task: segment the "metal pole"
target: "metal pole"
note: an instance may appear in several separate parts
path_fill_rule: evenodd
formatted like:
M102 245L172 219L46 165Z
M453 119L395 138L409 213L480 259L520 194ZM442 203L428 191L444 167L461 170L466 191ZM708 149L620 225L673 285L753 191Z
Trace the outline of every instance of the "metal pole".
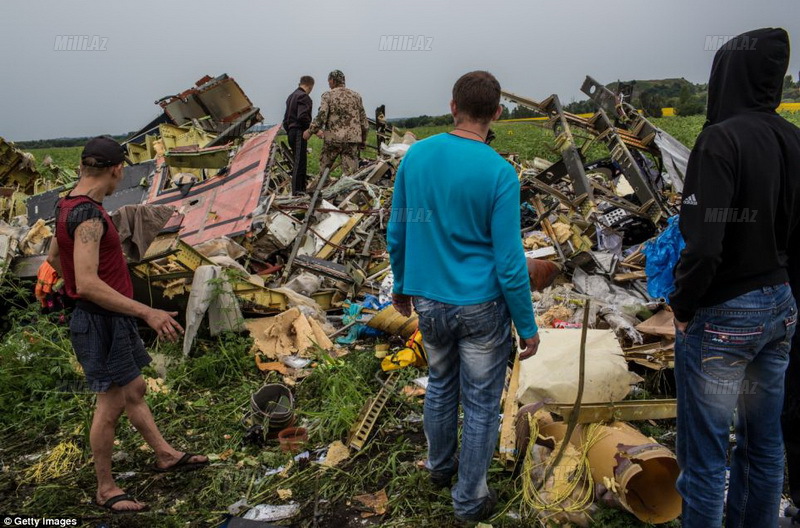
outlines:
M542 482L546 483L561 460L566 448L566 445L571 441L571 437L578 421L584 389L585 379L585 369L586 345L589 315L590 301L588 298L584 305L583 324L581 338L579 364L579 380L577 396L572 410L569 415L567 431L557 454L552 463L547 468L544 478Z

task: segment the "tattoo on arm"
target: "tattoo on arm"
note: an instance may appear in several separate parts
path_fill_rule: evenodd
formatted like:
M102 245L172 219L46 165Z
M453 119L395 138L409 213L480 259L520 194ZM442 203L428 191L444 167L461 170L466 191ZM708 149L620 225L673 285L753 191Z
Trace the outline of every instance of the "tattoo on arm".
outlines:
M81 242L85 244L98 243L102 237L104 228L103 223L99 218L93 218L80 224L76 230L76 235L80 237Z

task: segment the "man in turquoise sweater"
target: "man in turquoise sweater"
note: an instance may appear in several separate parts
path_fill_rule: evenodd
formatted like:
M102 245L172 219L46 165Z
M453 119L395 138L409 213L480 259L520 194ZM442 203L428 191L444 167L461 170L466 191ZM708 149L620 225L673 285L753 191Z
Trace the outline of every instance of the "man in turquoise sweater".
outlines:
M419 141L408 150L396 175L392 212L386 236L394 278L394 307L405 316L411 315L413 301L429 362L429 383L424 406L424 427L428 445L428 468L434 486L449 487L456 472L459 479L451 491L456 519L462 521L479 521L490 517L497 501L494 492L487 487L486 477L497 440L501 396L504 385L507 362L511 352L510 325L513 319L523 347L520 360L535 355L539 341L530 294L529 279L520 234L520 186L515 169L485 143L490 123L501 115L499 83L489 72L477 71L463 75L454 85L451 106L455 130ZM459 394L464 413L461 448L457 454L457 438Z

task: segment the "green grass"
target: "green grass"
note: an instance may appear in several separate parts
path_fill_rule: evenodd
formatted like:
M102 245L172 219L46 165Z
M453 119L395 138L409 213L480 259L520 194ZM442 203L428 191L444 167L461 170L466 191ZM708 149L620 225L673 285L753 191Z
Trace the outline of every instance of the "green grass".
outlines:
M164 436L181 449L216 455L214 464L199 473L158 476L146 470L153 461L153 453L141 449L143 440L124 417L117 428L115 474L134 473L119 484L152 506L153 512L127 518L124 526L190 527L215 526L221 522L227 506L244 497L250 503L280 504L277 489L291 489L302 513L290 525L305 527L315 526L314 511L318 512L317 526L346 526L361 522L358 512L348 503L353 496L385 489L390 499L390 512L378 524L399 527L449 526L453 515L448 494L431 489L426 474L415 466L425 455L425 440L420 423L406 420L421 413L420 403L391 397L367 446L338 468L324 471L315 465L294 465L285 476L265 476L266 470L288 464L290 458L273 442L262 448L241 443L245 432L240 421L251 394L264 383L280 381L276 374L265 377L257 371L249 351L251 340L245 336L228 334L212 340L199 340L194 357L184 360L178 345L151 344L150 351L165 358L167 393L150 393L146 396ZM7 282L0 290L4 314L0 319L0 432L0 511L35 515L74 516L98 522L107 518L90 507L95 487L87 435L95 398L90 393L65 391L65 387L81 384L82 376L76 372L67 328L53 316L43 317L23 300L32 294ZM340 361L316 370L295 388L298 418L310 429L311 448L323 448L334 440L344 440L363 403L380 388L373 376L380 366L367 342L360 350L354 349ZM553 160L551 132L529 123L496 123L495 149L519 153L522 159L541 157ZM70 439L83 450L78 470L36 486L21 482L27 468L56 445ZM499 491L502 509L519 512L518 483L497 464L490 469L490 484ZM703 127L701 117L657 119L657 124L689 145ZM627 513L601 508L592 526L631 528L648 526ZM37 160L49 153L60 166L71 167L77 162L80 148L36 150ZM493 522L494 527L530 526L531 520L521 521L503 516ZM643 429L657 438L669 431L672 422L665 421ZM321 140L311 138L310 172L316 171ZM427 127L414 130L419 138L446 131L451 127ZM402 385L423 372L410 369L402 372ZM148 367L145 374L155 376L155 369ZM797 124L800 115L789 116Z
M250 352L251 340L243 335L227 334L212 340L199 340L192 358L184 359L179 345L151 343L150 354L160 356L165 366L167 393L148 393L147 400L165 437L180 449L215 455L213 464L199 473L156 475L147 470L155 458L124 416L117 428L114 475L133 474L118 484L151 506L152 512L126 518L124 526L139 527L217 526L229 505L245 497L249 503L282 504L276 490L291 489L302 513L291 521L291 526L314 527L314 510L318 512L317 526L347 526L362 521L350 502L353 496L385 489L390 499L390 511L378 524L390 527L450 527L453 513L448 492L434 492L416 462L425 458L426 448L421 422L407 420L422 413L421 402L392 396L366 446L338 468L323 470L314 464L294 464L285 476L265 476L266 470L287 465L292 457L280 451L274 440L262 448L241 442L245 432L240 421L251 394L266 382L279 382L277 374L265 377L257 370ZM3 317L5 334L0 351L0 511L41 516L73 516L96 523L109 518L91 507L95 486L87 435L94 403L93 394L65 390L83 379L74 369L67 327L55 316L41 316L36 308L21 301L29 292L6 284L0 293L5 306L17 305ZM310 448L323 448L334 440L343 440L365 401L380 389L374 377L380 366L368 341L339 360L316 370L295 388L297 414L302 424L310 429ZM48 454L60 441L74 441L82 451L76 471L37 485L23 483L24 471L36 462L34 457ZM497 464L490 469L490 484L498 490L503 510L519 511L517 482ZM602 526L639 527L643 525L624 512L602 511ZM495 527L527 526L531 524L503 516L494 522ZM400 388L425 372L415 369L401 371ZM148 366L144 375L156 377L156 369Z
M535 122L517 122L515 123L495 123L492 127L498 138L491 144L497 151L515 153L523 160L532 160L535 156L555 162L559 158L552 148L553 133ZM681 116L656 118L652 122L691 148L705 121L705 116ZM58 166L71 169L78 166L82 147L31 149L40 168L44 157L49 155ZM319 172L319 156L322 146L322 140L314 135L309 141L308 172L314 174ZM451 126L421 127L410 130L420 139L451 130ZM783 113L783 117L800 127L800 113ZM368 148L361 155L366 158L375 158L376 153L374 149ZM589 155L605 156L605 149L595 148ZM375 133L371 130L367 144L375 144ZM278 136L278 141L286 141L286 136ZM340 169L336 169L332 175L340 174Z
M50 156L53 162L61 168L77 171L78 166L80 163L80 157L83 147L56 147L54 148L49 148L33 149L28 151L34 155L37 163L37 168L41 173L45 170L43 162L47 156Z

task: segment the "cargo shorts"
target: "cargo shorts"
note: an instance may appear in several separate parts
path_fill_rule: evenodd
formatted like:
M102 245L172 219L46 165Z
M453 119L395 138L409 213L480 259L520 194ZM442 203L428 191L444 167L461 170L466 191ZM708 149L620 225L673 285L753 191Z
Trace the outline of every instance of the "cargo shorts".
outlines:
M70 337L76 356L84 371L89 388L94 392L106 392L112 385L123 386L129 383L141 375L141 370L152 361L138 332L136 320L132 317L119 314L109 315L89 312L78 307L74 310L70 323Z

